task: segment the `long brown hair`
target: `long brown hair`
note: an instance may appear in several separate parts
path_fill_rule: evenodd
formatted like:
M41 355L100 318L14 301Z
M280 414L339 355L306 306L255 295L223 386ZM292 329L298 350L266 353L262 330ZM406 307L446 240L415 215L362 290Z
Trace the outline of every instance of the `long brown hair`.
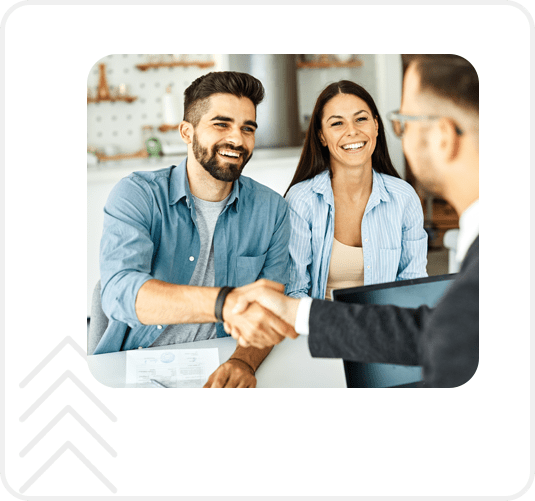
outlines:
M330 154L327 146L322 146L319 136L324 107L332 98L339 94L352 94L365 101L378 123L378 133L375 150L372 155L372 166L375 171L400 178L400 176L394 167L389 155L384 130L384 126L372 97L364 88L353 82L345 80L331 84L323 90L317 99L306 135L303 148L295 174L285 194L286 195L292 186L300 182L314 177L325 170L329 170L331 178L333 174L330 165Z

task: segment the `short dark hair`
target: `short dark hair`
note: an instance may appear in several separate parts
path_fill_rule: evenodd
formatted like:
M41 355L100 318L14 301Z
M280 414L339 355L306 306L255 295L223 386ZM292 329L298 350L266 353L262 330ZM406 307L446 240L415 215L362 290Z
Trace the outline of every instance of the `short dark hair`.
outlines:
M286 193L296 184L313 177L328 169L332 178L332 171L330 165L330 155L328 147L322 145L319 136L321 129L321 122L325 105L338 94L352 94L366 102L378 124L378 133L375 150L372 155L372 166L375 171L396 177L400 177L393 165L389 155L383 123L373 99L369 93L361 86L351 81L344 80L331 84L322 91L317 100L310 120L310 124L307 131L300 159L295 173Z
M411 55L409 61L414 62L420 78L421 90L428 90L436 95L452 102L460 107L477 114L479 110L479 81L477 73L472 64L461 56L449 54Z
M184 92L184 120L196 127L204 113L206 113L209 103L209 97L215 93L230 94L240 98L245 97L251 100L255 107L264 99L264 88L261 82L251 75L244 73L228 71L221 72L211 72L196 79Z

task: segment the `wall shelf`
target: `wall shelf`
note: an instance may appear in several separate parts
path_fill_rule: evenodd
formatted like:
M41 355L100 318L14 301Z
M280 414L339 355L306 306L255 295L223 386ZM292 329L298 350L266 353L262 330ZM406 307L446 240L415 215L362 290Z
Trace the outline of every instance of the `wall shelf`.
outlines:
M106 101L111 102L122 101L130 103L136 100L138 97L129 95L125 92L126 88L123 83L120 87L124 86L124 90L119 88L119 92L116 90L112 93L109 88L106 76L106 65L102 62L99 66L99 83L95 97L89 94L89 87L88 90L87 103L97 103Z
M196 66L200 68L206 68L211 67L215 65L215 61L177 61L173 62L165 62L149 63L139 64L135 66L142 71L146 71L153 68L168 67L181 67Z
M138 99L138 98L139 97L126 95L127 96L122 96L103 98L87 98L87 103L112 102L122 101L130 103L133 102Z
M146 150L142 149L134 153L126 154L121 154L109 156L96 152L94 153L100 162L111 161L116 161L132 159L139 158L146 158L149 156Z
M340 61L335 55L321 54L314 59L309 61L302 60L298 60L297 64L297 68L354 68L362 66L363 62L354 56L350 59L346 61Z
M158 127L158 130L163 133L168 132L172 130L178 130L179 128L179 124L174 125L164 124L163 124Z

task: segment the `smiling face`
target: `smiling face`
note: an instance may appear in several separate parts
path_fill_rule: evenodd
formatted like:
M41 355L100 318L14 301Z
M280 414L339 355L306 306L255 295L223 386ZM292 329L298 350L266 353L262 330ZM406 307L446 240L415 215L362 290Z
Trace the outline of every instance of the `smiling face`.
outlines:
M192 150L195 158L200 165L216 179L227 182L231 182L239 178L244 167L251 157L255 142L255 133L257 126L255 121L256 113L253 103L247 98L239 98L230 94L214 94L209 99L209 104L207 112L203 114L191 137Z
M333 173L339 168L353 167L372 168L372 155L375 149L378 132L378 123L365 101L352 94L338 94L325 104L323 110L321 125L320 140L323 146L328 148L330 155L330 163Z

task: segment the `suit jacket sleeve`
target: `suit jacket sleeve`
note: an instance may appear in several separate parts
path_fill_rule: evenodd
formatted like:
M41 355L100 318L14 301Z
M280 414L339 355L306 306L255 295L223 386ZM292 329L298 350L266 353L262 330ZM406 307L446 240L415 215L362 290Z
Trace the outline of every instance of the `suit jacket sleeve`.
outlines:
M420 365L421 345L420 339L425 325L433 309L425 306L415 309L401 308L389 305L364 305L314 300L311 307L309 323L309 347L312 357L336 358L367 363L386 363L408 365Z
M426 386L441 387L454 387L466 383L474 374L478 366L479 352L479 242L477 238L469 251L458 276L434 309L424 306L416 309L402 308L389 305L365 305L341 303L314 300L311 307L309 322L309 349L313 357L341 358L348 360L367 363L385 363L422 366Z

